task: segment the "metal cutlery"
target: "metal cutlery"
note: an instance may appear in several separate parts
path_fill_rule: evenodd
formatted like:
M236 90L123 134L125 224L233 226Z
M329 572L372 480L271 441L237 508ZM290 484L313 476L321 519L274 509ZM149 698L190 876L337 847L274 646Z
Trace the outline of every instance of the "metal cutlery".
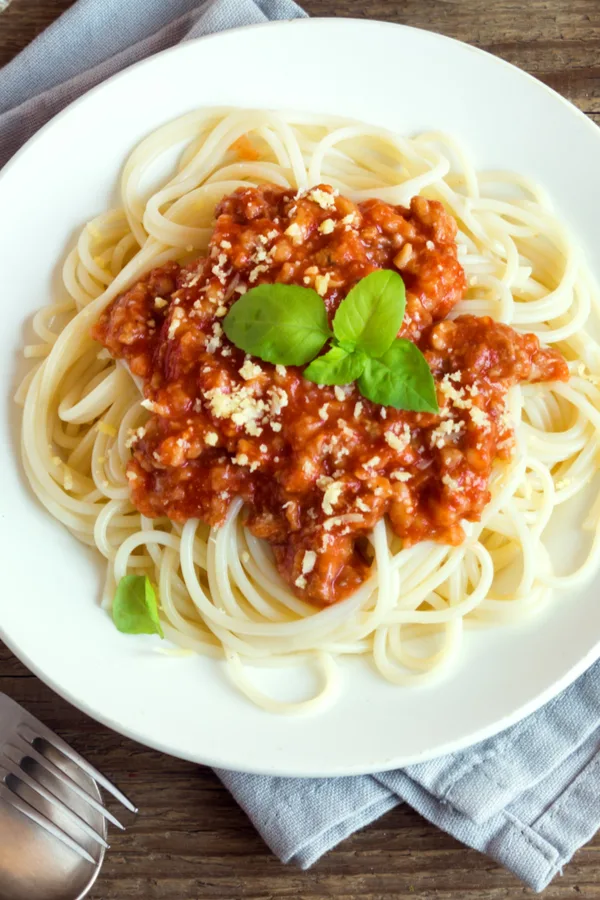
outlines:
M121 791L42 723L4 694L0 694L0 900L78 900L88 892L98 873L108 844L106 840L107 821L122 829L123 825L103 804L99 786L103 788L132 813L138 811Z

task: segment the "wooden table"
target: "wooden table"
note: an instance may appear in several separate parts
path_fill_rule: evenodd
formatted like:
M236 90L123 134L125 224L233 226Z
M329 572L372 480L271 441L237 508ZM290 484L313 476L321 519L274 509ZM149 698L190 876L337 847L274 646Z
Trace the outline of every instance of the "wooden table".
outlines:
M281 864L269 852L244 815L211 771L146 749L102 727L64 702L30 673L6 649L0 649L0 687L42 719L129 793L142 812L125 834L111 833L112 846L92 896L93 900L239 900L284 900L287 896L303 900L390 900L394 898L461 900L510 900L533 893L487 858L462 846L404 806L347 840L307 873ZM526 69L570 99L600 123L600 0L364 0L308 0L303 4L310 14L378 18L432 29L486 49ZM13 0L13 5L0 18L0 66L8 61L68 6L73 0ZM573 896L600 898L600 835L578 853L565 871L544 894L558 900Z

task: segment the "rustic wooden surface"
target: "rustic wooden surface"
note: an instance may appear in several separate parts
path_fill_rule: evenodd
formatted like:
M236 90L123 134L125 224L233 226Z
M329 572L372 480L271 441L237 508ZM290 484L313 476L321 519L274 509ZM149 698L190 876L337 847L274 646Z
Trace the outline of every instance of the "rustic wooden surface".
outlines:
M0 687L55 729L130 794L142 812L124 835L112 833L112 847L91 898L95 900L239 900L283 900L289 896L301 900L390 900L394 898L457 900L510 900L530 894L515 878L478 853L465 848L407 808L398 808L339 846L307 873L281 865L269 852L244 815L210 771L151 751L119 736L79 713L32 676L6 649L0 648ZM600 0L493 0L306 0L304 6L310 14L377 18L432 29L491 51L527 70L563 94L600 124ZM16 0L0 18L0 65L6 63L71 4L71 0ZM578 853L563 874L546 891L544 897L562 900L572 897L600 898L600 839L600 835Z

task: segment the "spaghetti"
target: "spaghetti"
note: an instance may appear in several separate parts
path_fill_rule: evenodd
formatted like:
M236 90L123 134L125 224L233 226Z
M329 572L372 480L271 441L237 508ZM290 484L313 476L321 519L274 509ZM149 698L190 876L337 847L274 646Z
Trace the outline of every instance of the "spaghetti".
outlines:
M592 549L582 567L567 576L555 574L541 538L558 506L584 490L597 471L600 416L600 347L585 330L598 298L582 259L542 191L524 179L504 173L477 173L454 140L434 132L409 140L374 127L315 116L204 109L160 128L137 148L126 163L121 180L122 207L99 216L86 226L64 266L65 299L38 312L32 324L42 343L26 347L26 355L42 358L18 392L24 406L22 451L26 473L38 498L80 541L98 548L108 562L103 602L109 606L118 581L127 573L147 574L158 586L165 636L186 649L226 658L233 681L254 702L273 711L310 710L332 696L336 682L336 656L368 654L383 677L400 684L434 677L459 650L465 623L514 621L545 604L554 588L578 586L596 569L600 507L595 501L584 524L593 534ZM559 350L568 362L570 380L511 387L508 402L517 444L509 461L496 465L490 483L492 498L477 523L463 522L466 539L458 547L422 541L404 549L384 520L377 522L369 539L374 557L369 576L349 598L318 611L283 582L267 547L242 525L242 500L234 501L223 527L211 529L196 518L179 525L165 517L147 518L133 507L126 472L132 435L148 418L130 374L92 340L89 330L112 301L152 268L207 253L216 203L240 187L267 184L301 192L322 182L358 203L371 197L406 206L415 195L441 202L458 223L459 260L467 276L468 290L451 315L490 316ZM323 687L312 699L294 704L267 697L254 687L245 664L293 664L313 660L323 675ZM177 171L158 186L148 184L154 167L174 149L181 149Z

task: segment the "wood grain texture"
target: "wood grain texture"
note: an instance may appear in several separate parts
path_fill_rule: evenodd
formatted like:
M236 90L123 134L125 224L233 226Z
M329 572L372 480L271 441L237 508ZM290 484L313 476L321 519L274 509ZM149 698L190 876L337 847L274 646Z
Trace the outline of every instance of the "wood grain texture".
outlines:
M112 846L90 900L280 900L402 900L513 900L534 894L491 861L440 832L408 808L397 808L367 829L349 838L307 873L281 864L271 855L246 818L211 771L153 752L100 726L62 700L26 670L7 649L0 647L0 688L26 706L128 792L141 811L124 834L111 833ZM525 3L471 0L305 0L304 6L311 15L384 19L436 31L486 49L536 75L600 123L600 0L529 0ZM0 65L6 63L71 4L73 0L16 0L0 18ZM599 835L580 852L543 895L550 900L566 900L571 897L600 898L600 839Z

